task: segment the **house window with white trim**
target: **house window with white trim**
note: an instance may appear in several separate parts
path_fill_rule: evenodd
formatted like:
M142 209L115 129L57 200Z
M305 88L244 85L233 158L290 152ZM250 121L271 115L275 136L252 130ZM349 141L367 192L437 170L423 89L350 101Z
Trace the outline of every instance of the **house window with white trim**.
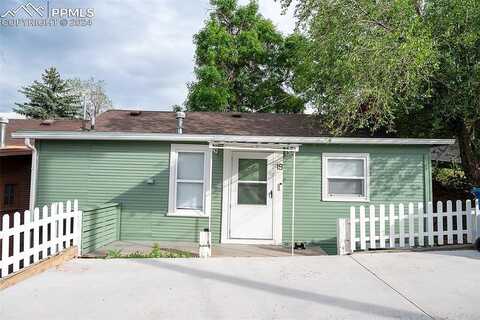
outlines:
M178 144L176 145L171 145L170 162L169 207L168 215L177 216L208 216L210 213L210 178L211 174L210 170L210 151L208 146L202 145L190 145Z
M322 168L323 192L322 197L324 201L369 201L369 155L361 153L350 154L334 153L324 153L322 156Z

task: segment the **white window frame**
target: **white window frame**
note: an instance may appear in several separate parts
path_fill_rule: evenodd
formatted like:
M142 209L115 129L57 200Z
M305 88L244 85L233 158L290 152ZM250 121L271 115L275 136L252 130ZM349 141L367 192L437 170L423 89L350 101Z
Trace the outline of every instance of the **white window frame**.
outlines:
M322 153L322 201L332 201L355 202L369 202L369 187L370 183L369 178L370 177L369 170L369 153ZM333 177L328 175L328 167L327 162L331 159L364 160L364 167L365 177ZM351 179L363 179L364 196L360 197L352 195L332 195L328 193L328 178Z
M175 144L172 144L170 154L170 166L169 189L169 193L168 216L191 217L209 217L211 212L211 151L208 145ZM178 154L179 152L192 153L203 153L204 155L203 200L203 210L185 209L177 209L176 203L177 195L177 178Z

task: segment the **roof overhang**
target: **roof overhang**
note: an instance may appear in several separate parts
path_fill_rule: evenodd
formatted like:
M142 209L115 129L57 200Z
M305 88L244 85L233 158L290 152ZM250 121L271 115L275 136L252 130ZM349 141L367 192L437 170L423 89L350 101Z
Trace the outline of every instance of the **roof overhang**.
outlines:
M154 133L109 132L103 132L93 131L83 132L61 131L18 131L12 134L12 138L30 138L42 140L106 140L129 141L161 141L184 142L213 142L211 141L230 143L273 143L296 144L364 144L387 145L448 145L456 143L454 139L427 139L405 138L375 138L345 137L306 137L284 136L259 136L235 135L186 134Z
M0 157L11 156L31 155L31 150L26 147L18 146L11 146L4 148L0 148Z

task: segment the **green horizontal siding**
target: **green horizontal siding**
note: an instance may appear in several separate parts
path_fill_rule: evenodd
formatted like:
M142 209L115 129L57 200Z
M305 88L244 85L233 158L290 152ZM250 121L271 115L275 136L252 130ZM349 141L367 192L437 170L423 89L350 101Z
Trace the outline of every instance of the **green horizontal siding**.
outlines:
M101 206L83 211L82 224L82 255L93 251L103 246L116 240L119 238L120 216L121 209L119 204L115 203L108 203L100 205Z
M174 241L197 241L199 232L208 226L208 220L204 218L174 217L166 216L168 206L169 166L170 144L161 142L83 141L41 141L38 146L40 151L37 201L38 205L69 199L78 199L82 209L107 203L119 203L121 207L121 218L120 239L127 240ZM350 206L365 203L335 202L321 201L322 152L370 153L370 204L395 203L431 199L431 171L428 147L388 146L304 145L297 154L295 241L316 242L329 252L336 251L336 218L348 216ZM220 241L223 168L223 152L213 152L212 201L212 235L214 243ZM285 155L284 165L283 242L290 242L292 186L292 155ZM149 178L156 180L154 184L146 183Z
M78 199L81 208L87 208L105 203L118 203L122 206L120 240L180 241L197 241L199 232L208 226L207 218L172 217L166 216L168 207L169 163L170 144L158 142L71 141L41 141L39 145L39 168L37 198L37 204L41 205L55 201L63 201L67 199ZM223 163L222 152L213 154L212 204L212 240L219 242L220 226L222 177L222 167ZM146 183L149 178L154 178L154 184Z
M296 185L295 208L295 241L304 241L318 244L329 253L336 253L336 220L340 217L348 217L351 206L394 203L421 202L431 197L429 188L430 178L426 174L430 165L428 159L429 147L381 146L355 146L311 145L302 147L300 151L296 156ZM337 152L354 153L370 153L370 203L322 201L322 153L339 153ZM292 187L293 159L292 155L286 155L284 162L283 242L291 242Z

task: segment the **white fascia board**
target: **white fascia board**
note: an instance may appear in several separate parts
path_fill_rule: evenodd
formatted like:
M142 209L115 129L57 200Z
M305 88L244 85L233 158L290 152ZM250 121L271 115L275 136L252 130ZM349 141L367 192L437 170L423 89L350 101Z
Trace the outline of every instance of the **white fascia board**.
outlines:
M181 134L157 133L140 133L118 132L86 132L64 131L21 131L12 133L12 138L32 138L42 140L109 140L138 141L165 141L188 142L225 142L273 143L287 143L310 144L365 144L388 145L450 145L455 143L455 139L426 139L404 138L362 138L354 137L350 138L346 137L303 137L281 136L252 136L230 135Z

